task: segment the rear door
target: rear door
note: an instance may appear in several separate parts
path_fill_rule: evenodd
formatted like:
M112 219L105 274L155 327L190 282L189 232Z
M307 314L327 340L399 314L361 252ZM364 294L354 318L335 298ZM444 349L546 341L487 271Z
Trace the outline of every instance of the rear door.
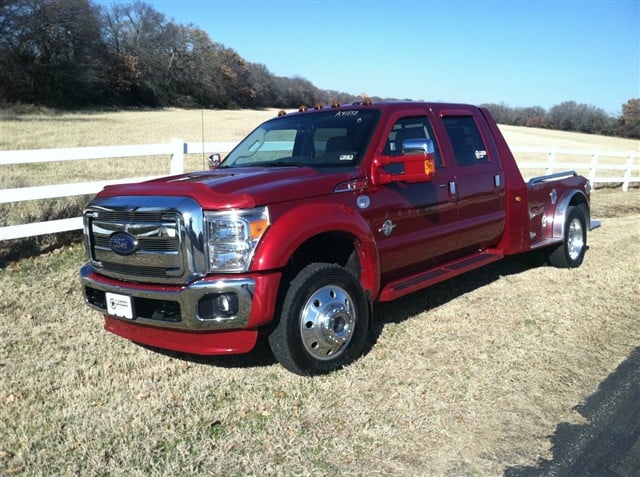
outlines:
M455 161L455 169L454 188L458 203L457 232L457 249L461 254L496 245L502 235L506 222L504 176L496 147L484 118L475 108L463 109L438 111L450 144L442 146L450 148L450 155Z

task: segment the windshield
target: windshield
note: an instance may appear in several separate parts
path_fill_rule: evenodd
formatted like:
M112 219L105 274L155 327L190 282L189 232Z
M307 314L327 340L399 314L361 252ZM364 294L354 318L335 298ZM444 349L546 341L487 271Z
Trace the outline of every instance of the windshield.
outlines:
M360 162L366 150L380 115L379 109L354 109L352 110L335 110L283 116L264 123L243 140L226 158L220 167L274 166L302 166L321 167L354 166Z

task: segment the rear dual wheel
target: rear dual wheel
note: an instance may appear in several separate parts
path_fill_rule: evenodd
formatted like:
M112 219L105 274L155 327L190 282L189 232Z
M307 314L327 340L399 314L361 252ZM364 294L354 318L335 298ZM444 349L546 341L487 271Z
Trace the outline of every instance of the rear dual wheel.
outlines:
M569 207L564 229L563 243L553 250L549 256L549 261L551 265L560 268L573 268L578 267L582 264L587 248L587 221L588 213L584 205Z
M301 375L312 375L323 374L339 369L355 360L363 353L369 327L369 307L364 293L358 281L349 271L338 265L325 263L313 263L302 270L291 283L282 305L279 320L269 337L269 342L275 358L288 370Z

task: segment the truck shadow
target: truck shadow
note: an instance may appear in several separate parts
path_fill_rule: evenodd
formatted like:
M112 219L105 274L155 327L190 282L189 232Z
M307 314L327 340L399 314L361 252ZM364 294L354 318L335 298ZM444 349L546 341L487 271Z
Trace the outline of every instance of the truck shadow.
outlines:
M504 477L538 477L556 475L581 477L586 476L637 476L640 468L640 381L640 347L637 347L617 369L601 382L596 392L574 409L589 421L587 424L560 423L551 437L553 456L552 460L543 460L536 466L506 468Z
M394 301L375 305L374 310L375 323L372 330L371 347L375 345L385 326L391 323L400 323L418 314L443 305L467 293L496 281L502 277L521 273L534 268L541 267L547 264L546 255L542 252L531 252L523 255L505 257L504 259L448 280Z

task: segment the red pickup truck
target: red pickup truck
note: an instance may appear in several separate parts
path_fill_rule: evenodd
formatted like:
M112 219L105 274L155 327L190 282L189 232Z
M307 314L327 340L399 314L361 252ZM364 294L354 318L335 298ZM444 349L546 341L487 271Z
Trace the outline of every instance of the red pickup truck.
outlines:
M223 161L213 161L211 169L140 183L106 187L88 206L83 216L88 258L80 273L87 304L105 315L105 329L135 342L159 348L203 355L245 353L253 349L260 333L266 333L275 358L288 370L305 375L328 373L354 361L364 352L375 303L390 301L510 255L538 249L548 250L551 265L575 268L582 263L587 247L587 231L590 227L590 183L574 172L534 178L526 184L502 135L487 109L466 105L404 102L374 104L367 102L316 108L280 115L260 125L235 147Z

